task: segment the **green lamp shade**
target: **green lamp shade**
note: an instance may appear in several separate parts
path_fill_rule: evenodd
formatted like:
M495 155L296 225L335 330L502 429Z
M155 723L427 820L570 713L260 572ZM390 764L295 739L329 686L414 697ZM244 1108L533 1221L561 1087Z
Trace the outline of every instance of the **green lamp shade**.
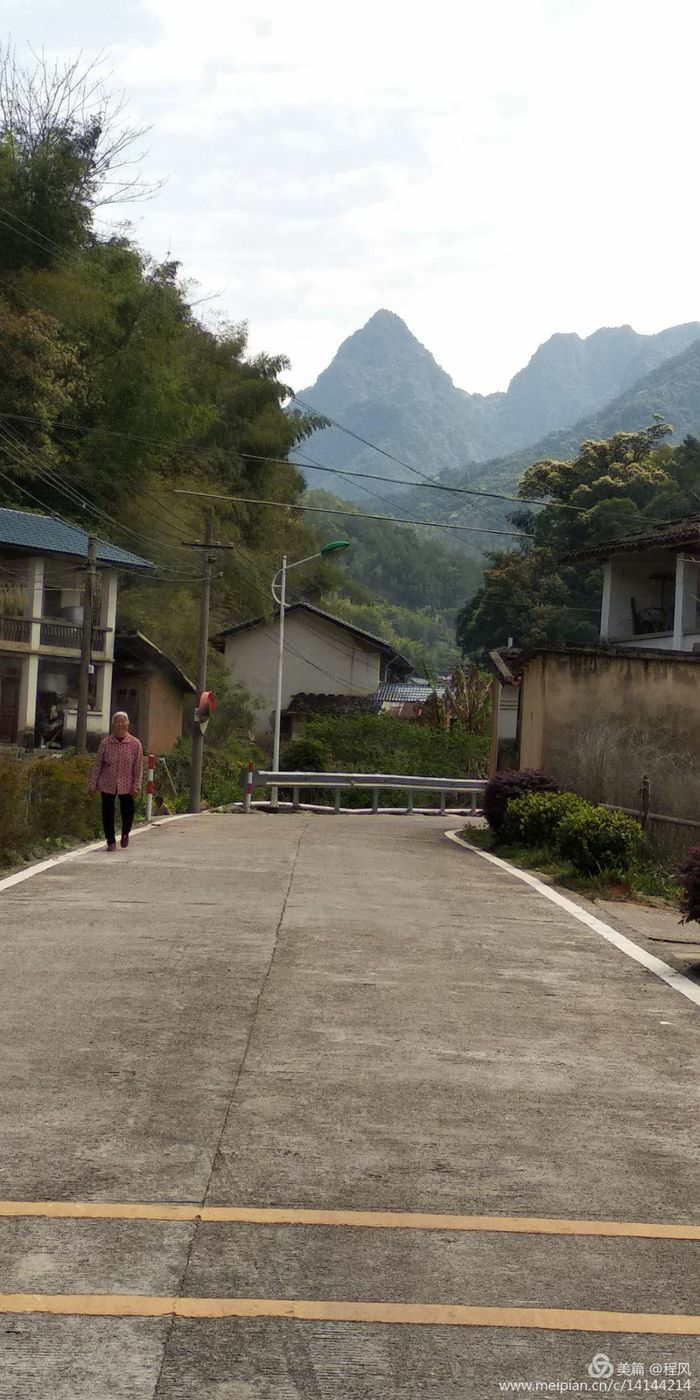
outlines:
M351 542L342 539L331 541L321 547L320 552L321 556L325 556L331 553L349 548L351 546Z

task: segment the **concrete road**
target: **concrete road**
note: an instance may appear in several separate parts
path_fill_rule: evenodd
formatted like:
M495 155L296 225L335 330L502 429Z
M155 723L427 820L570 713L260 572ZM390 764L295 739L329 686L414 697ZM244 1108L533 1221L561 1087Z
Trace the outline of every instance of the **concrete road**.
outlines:
M134 837L128 853L88 853L1 893L0 1197L10 1202L47 1202L45 1215L27 1218L24 1205L0 1207L0 1303L1 1400L319 1400L479 1400L507 1393L515 1381L581 1391L585 1386L700 1387L700 1336L645 1333L618 1314L699 1314L697 1247L685 1227L698 1221L698 1008L524 883L445 840L446 818L256 815L183 819ZM544 1233L522 1217L589 1222L666 1222L682 1238L586 1233ZM287 1221L193 1218L200 1207L289 1209ZM143 1309L143 1297L163 1300L159 1316L89 1316L89 1310ZM280 1317L287 1299L318 1304L309 1321ZM230 1299L253 1299L261 1316L219 1316ZM454 1325L453 1306L493 1309L475 1325ZM342 1224L302 1223L306 1210L343 1211ZM454 1215L439 1228L414 1228L416 1211ZM615 1315L590 1331L579 1331L581 1309ZM182 1219L149 1218L146 1207L182 1204ZM73 1218L81 1203L105 1203L104 1218ZM363 1212L406 1212L386 1229ZM510 1309L547 1309L543 1328ZM348 1317L352 1303L377 1305L370 1316ZM500 1217L484 1229L462 1217ZM414 1304L398 1321L389 1304ZM64 1315L16 1309L57 1306Z

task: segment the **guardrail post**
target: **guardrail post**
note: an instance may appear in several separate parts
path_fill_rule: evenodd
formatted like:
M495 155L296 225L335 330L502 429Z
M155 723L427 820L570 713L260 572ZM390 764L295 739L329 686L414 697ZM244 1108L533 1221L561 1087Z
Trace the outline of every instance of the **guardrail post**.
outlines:
M412 814L414 809L413 796L413 789L409 788L407 794L407 813Z
M153 796L154 788L154 780L155 758L153 754L148 754L147 781L146 812L146 821L151 823L152 817Z
M335 802L334 809L336 815L340 812L341 798L341 789L338 785L335 788Z
M377 814L379 809L379 789L375 787L373 790L373 803L372 810L373 814Z
M254 766L252 761L249 761L247 767L247 773L243 807L244 813L250 813L252 800L253 786L253 776Z
M470 810L472 814L475 814L477 807L477 795L476 791L472 791L470 795Z
M441 816L445 815L446 807L446 794L444 790L440 790L440 807L439 811Z
M295 786L297 787L293 787L293 810L299 810L300 802L300 790L299 786Z

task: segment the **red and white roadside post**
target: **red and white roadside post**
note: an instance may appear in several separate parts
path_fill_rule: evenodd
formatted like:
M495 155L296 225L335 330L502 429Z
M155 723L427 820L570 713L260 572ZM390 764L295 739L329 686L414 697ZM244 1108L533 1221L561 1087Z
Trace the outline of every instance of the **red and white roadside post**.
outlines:
M245 813L249 813L251 810L253 787L253 777L254 765L252 761L249 761L247 767L247 777L244 798L243 809Z
M152 819L152 812L154 785L155 755L149 753L148 758L146 798L146 819L149 823Z

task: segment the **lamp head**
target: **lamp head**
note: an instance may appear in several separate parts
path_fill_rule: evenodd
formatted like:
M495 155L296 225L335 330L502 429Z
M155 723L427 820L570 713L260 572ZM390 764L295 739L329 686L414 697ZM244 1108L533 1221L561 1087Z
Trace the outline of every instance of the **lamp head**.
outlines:
M351 547L351 542L346 540L339 539L331 541L321 547L320 552L321 556L325 556L335 552L347 549Z

